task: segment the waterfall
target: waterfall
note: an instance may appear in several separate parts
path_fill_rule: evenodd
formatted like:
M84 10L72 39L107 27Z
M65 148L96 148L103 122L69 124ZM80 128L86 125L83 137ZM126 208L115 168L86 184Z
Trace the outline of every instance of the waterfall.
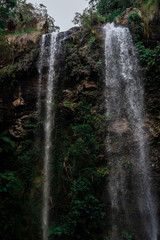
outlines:
M108 24L104 27L105 37L105 62L106 84L106 103L107 129L106 144L108 160L108 166L110 171L109 178L109 193L111 205L112 225L112 230L111 239L114 240L123 239L121 233L124 232L131 231L136 234L135 239L142 240L157 240L158 229L156 203L151 183L151 177L149 155L147 139L147 135L145 131L145 116L143 100L144 91L143 86L139 72L139 68L135 50L133 44L131 35L127 27L114 26L113 24Z
M53 104L54 82L55 73L54 69L54 65L56 50L56 42L57 36L58 35L55 33L44 35L42 36L41 47L39 65L39 84L38 103L39 111L41 107L41 87L43 76L43 63L46 62L44 58L46 58L49 53L48 66L48 74L46 86L45 107L45 111L44 132L44 151L43 170L43 174L44 178L43 183L43 201L42 218L43 240L47 240L48 238L48 232L49 210L49 201L50 169L51 150L52 146L52 138L53 120Z

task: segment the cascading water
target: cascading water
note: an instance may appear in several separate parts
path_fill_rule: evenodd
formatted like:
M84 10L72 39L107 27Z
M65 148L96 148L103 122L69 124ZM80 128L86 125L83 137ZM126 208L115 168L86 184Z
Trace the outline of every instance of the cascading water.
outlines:
M144 129L144 120L143 87L139 73L138 63L130 32L129 32L128 28L116 26L113 24L108 24L104 27L105 35L105 54L106 88L106 107L108 128L107 132L108 132L106 140L107 144L108 161L110 171L109 180L109 192L111 204L112 226L111 240L123 239L121 233L124 231L131 231L135 233L135 238L139 240L157 240L158 229L156 205L154 195L152 191L150 177L149 157L146 136Z
M50 162L51 154L52 140L51 140L53 125L53 102L54 84L54 80L55 74L54 65L56 50L56 42L57 36L56 32L51 34L44 35L42 36L41 47L40 58L39 65L39 86L38 105L40 111L40 109L41 103L40 105L41 99L41 87L43 75L43 65L44 59L46 56L46 52L50 51L49 52L49 59L48 64L49 62L48 76L46 90L46 95L45 112L44 133L44 159L43 174L44 178L43 187L43 203L42 218L43 240L47 240L48 238L48 231L49 209L49 196L50 174ZM49 38L49 45L47 48L45 45Z

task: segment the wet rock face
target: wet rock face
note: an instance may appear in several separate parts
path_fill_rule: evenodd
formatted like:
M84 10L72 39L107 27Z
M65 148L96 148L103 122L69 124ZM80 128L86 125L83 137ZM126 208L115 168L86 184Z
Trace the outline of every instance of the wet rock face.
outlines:
M14 37L9 39L14 45L19 52L15 51L14 60L11 65L7 65L0 73L0 107L1 117L0 121L2 122L1 127L1 131L8 130L11 138L12 138L17 142L21 141L25 139L25 123L30 115L37 115L37 100L39 88L38 87L38 80L39 76L38 72L39 56L39 49L40 51L39 43L40 33L33 33L29 34L25 34L21 36ZM49 62L49 47L50 37L49 33L46 37L47 39L45 43L46 44L45 48L44 57L45 61L43 61L43 80L41 96L43 100L46 86L47 75Z
M160 42L160 22L154 21L152 21L150 25L150 33L151 37L150 41L155 45L159 42Z
M55 193L53 194L59 194L59 201L64 204L64 198L69 207L71 203L71 199L69 195L71 186L68 180L83 178L88 180L88 182L92 181L93 185L100 183L94 177L101 167L105 161L104 138L105 112L104 108L103 87L104 87L102 62L103 54L103 43L101 35L95 30L88 29L83 31L78 28L77 28L67 31L69 32L59 34L58 39L59 43L55 65L56 74L55 83L55 100L56 102L54 139L53 142L57 145L55 146L54 169L56 182L53 181L52 185ZM51 210L51 217L54 221L56 214L59 219L55 221L63 221L63 215L68 216L68 207L65 207L62 214L61 206L57 206L57 208ZM94 195L100 199L103 184L102 184ZM64 183L60 184L63 178ZM88 175L84 173L88 171ZM94 44L91 43L93 39ZM92 176L92 171L94 172Z
M91 33L86 33L75 27L64 33L60 33L58 37L59 45L56 58L55 67L57 74L56 83L57 81L55 93L61 91L59 98L60 103L58 104L60 112L63 114L63 118L69 119L71 116L76 115L77 110L78 102L82 100L83 102L83 97L94 103L96 97L100 99L101 99L101 105L99 106L99 110L91 109L91 114L93 115L98 113L98 111L104 112L103 105L102 101L103 96L103 92L99 92L103 85L103 78L101 72L101 67L103 66L98 66L97 62L101 64L103 55L102 42L99 45L99 49L94 48L90 50L87 45ZM98 48L98 43L96 47ZM84 38L87 37L88 39Z
M103 107L102 100L103 96L103 92L99 92L103 85L103 77L101 73L102 69L102 66L98 66L97 62L102 64L103 51L102 44L102 40L98 48L98 45L96 41L97 46L91 49L87 46L91 33L84 32L79 29L81 28L75 27L64 33L61 33L58 35L57 42L59 42L55 64L56 74L57 72L56 81L56 93L61 92L59 96L59 104L58 104L60 112L64 114L63 117L66 114L66 119L68 119L67 114L71 115L71 111L75 118L75 115L77 110L78 102L83 99L82 95L90 101L95 101L96 97L100 99ZM91 113L93 115L99 112L98 110L92 108ZM102 110L101 106L99 106L99 111L104 111L104 109Z
M35 78L28 78L26 79L21 79L18 84L18 86L14 88L14 90L13 95L10 95L7 99L7 94L3 92L1 94L1 99L0 110L2 113L1 117L2 119L3 124L2 126L2 130L5 130L7 127L9 130L9 134L10 132L11 136L17 139L22 139L24 138L24 134L23 123L25 122L26 116L27 114L27 116L36 112L37 92L37 79ZM4 87L2 91L7 91ZM20 94L19 89L21 89L21 93Z
M126 133L131 130L129 126L129 122L125 119L124 118L120 121L116 121L112 124L108 130L110 131L108 132L117 132L117 130L119 134Z
M56 167L55 174L60 184L57 190L57 179L53 188L56 194L59 194L59 202L70 201L70 197L68 193L70 189L68 185L67 179L77 178L85 173L81 172L81 167L88 169L94 169L95 172L89 172L87 176L95 187L97 196L101 199L102 194L109 194L103 192L109 170L106 166L107 157L106 156L104 143L106 136L106 130L113 135L108 152L113 155L121 152L122 145L117 144L117 134L121 134L125 136L125 140L123 143L125 151L124 167L130 170L130 160L128 152L133 147L133 139L130 138L130 127L128 122L125 117L121 121L116 121L110 125L106 122L104 99L104 62L103 56L104 52L102 38L98 31L94 30L87 30L83 31L76 27L64 33L60 33L57 40L58 46L55 64L56 76L55 80L56 84L55 91L55 122L54 139L56 159L54 163ZM6 77L2 77L0 81L1 86L0 91L0 119L1 131L8 129L11 137L16 142L22 142L25 138L25 123L30 114L37 115L38 76L37 65L39 48L32 41L40 36L31 39L33 48L35 46L36 51L33 57L27 56L23 62L19 65L19 60L23 59L20 53L16 57L14 62L18 64L14 71ZM159 189L160 183L157 183L157 173L160 177L160 155L158 142L160 141L159 116L153 116L148 113L146 123L144 127L148 132L147 138L151 140L150 148L154 172L155 186ZM44 102L44 94L46 86L45 82L47 78L50 34L47 36L45 58L43 69L42 102ZM86 144L89 148L87 155L83 156L84 145L78 156L75 156L76 147L79 142L83 142L83 136ZM88 135L82 136L74 130L82 125L86 127L90 126L88 134L93 135L93 139L88 139ZM66 207L64 203L64 209L59 208L51 210L52 219L56 214L61 221L61 213L66 211ZM117 20L117 24L128 25L127 16L123 15L121 20ZM153 35L154 41L158 41L159 36L156 23ZM148 87L145 98L152 97L152 90ZM128 9L125 14L128 14L135 9ZM20 38L18 43L22 42L25 46L26 37L21 42ZM11 82L13 78L15 73L15 83ZM98 178L94 178L101 175L104 179ZM104 200L107 206L109 200ZM131 151L136 151L136 148Z
M147 130L148 135L147 137L150 143L150 149L152 161L152 166L154 170L154 175L160 174L159 167L160 163L158 155L160 155L159 148L156 141L160 138L159 131L158 122L160 111L160 95L158 91L160 83L159 79L159 75L160 69L158 64L156 62L156 66L150 68L149 73L146 74L144 70L143 71L144 76L145 94L145 106L147 114L146 119L145 127ZM117 19L116 17L115 23L125 26L129 26L128 19L129 15L134 11L136 11L142 19L144 32L144 37L141 36L142 39L138 40L144 42L146 49L153 49L160 44L160 24L159 10L155 7L146 13L143 8L141 10L134 8L130 8L123 12ZM147 65L146 68L147 70Z
M38 80L37 63L39 47L39 42L34 43L33 41L30 46L27 40L26 44L24 43L19 44L19 42L16 42L16 47L20 53L15 52L14 58L13 56L14 61L10 64L1 69L0 74L0 104L1 120L0 118L1 124L1 131L9 130L11 137L16 138L16 140L24 138L23 129L24 122L25 116L30 114L36 111L36 107L38 84Z

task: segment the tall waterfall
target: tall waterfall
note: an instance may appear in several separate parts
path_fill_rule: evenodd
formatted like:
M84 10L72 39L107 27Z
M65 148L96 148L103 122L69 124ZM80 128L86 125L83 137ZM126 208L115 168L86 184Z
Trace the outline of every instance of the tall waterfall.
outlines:
M139 240L157 240L158 228L156 206L155 200L151 183L149 155L148 150L147 135L145 131L145 125L143 97L144 94L143 85L140 77L138 63L130 32L129 32L128 28L116 26L113 24L108 24L104 27L105 35L105 61L106 83L106 105L107 123L108 125L106 141L108 160L108 166L110 170L109 181L109 192L111 205L112 225L112 230L111 239L116 240L123 239L122 232L132 232L136 234L135 238Z
M41 94L41 86L43 78L43 63L47 61L43 59L47 56L46 52L48 52L49 56L48 63L48 74L46 86L45 108L44 134L44 151L43 174L44 178L43 185L43 201L42 220L43 236L43 240L47 240L48 238L48 232L49 210L49 196L50 174L50 162L51 156L52 138L51 140L53 125L53 103L54 81L55 73L54 69L54 65L56 50L56 33L52 33L52 34L43 35L42 38L41 44L41 48L39 64L39 85L38 106L40 111L41 106L40 102L42 101L40 100Z

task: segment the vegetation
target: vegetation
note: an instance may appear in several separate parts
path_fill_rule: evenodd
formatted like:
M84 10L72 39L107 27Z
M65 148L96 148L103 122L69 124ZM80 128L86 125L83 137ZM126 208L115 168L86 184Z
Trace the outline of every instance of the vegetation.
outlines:
M104 23L105 22L105 18L103 16L97 15L99 14L91 9L87 9L82 13L84 14L76 13L75 14L75 18L74 16L73 23L75 24L79 24L79 25L84 27L85 28L90 28L96 25L100 25Z
M39 164L40 155L34 143L36 133L37 123L35 116L29 114L24 107L20 106L16 108L12 105L17 95L16 90L18 88L20 79L36 73L35 68L32 64L37 60L37 45L30 41L23 45L18 43L9 43L7 34L11 33L19 35L26 32L37 31L37 23L42 20L47 23L46 27L47 28L41 31L47 31L54 25L50 22L47 12L41 12L46 7L36 8L31 4L26 3L26 1L0 1L0 71L1 99L4 104L1 104L0 131L0 157L1 161L0 180L0 209L1 213L0 232L0 238L8 240L13 239L36 239L40 231L40 224L41 202L39 202L41 190L41 177L39 168L35 167ZM19 125L16 126L16 118L21 118L19 111L24 111L27 117L19 122L21 129L18 137L13 135L15 130L16 132ZM12 116L12 111L15 111L18 116L10 120L10 113ZM12 125L16 129L10 129ZM17 111L18 108L22 110Z
M8 32L21 31L24 29L36 29L37 25L39 21L43 21L44 27L44 32L53 31L60 28L54 25L54 19L50 16L48 15L46 6L42 4L39 5L39 7L35 7L33 4L29 3L28 4L26 0L1 0L0 3L0 35L6 29Z
M129 7L141 9L142 13L143 21L146 23L144 24L149 24L149 18L153 16L157 19L160 17L159 12L159 1L157 0L151 1L153 0L112 0L114 1L106 0L88 0L89 2L90 9L94 10L94 12L96 8L98 15L103 16L106 20L107 21L111 22L124 11Z
M35 131L35 119L31 115L26 121L25 125L26 127L25 137L25 141L21 147L12 140L8 132L3 132L0 137L0 147L1 145L0 154L1 163L0 184L0 194L1 192L0 203L1 218L0 227L0 237L9 240L12 238L21 239L23 235L26 239L34 236L31 228L29 228L29 222L31 221L34 228L38 233L39 229L39 223L38 225L40 203L36 199L39 192L39 186L41 190L41 185L37 186L34 182L36 176L34 168L36 164L38 153L36 149L33 145L33 143L30 139L34 136L33 132ZM34 219L33 221L29 219L28 212L30 212ZM4 161L5 158L8 161Z
M15 29L18 30L26 29L28 28L35 29L39 21L43 22L44 31L46 32L51 31L55 31L56 29L60 29L58 27L54 25L55 20L50 16L48 15L46 6L42 4L41 4L37 7L30 3L27 3L26 0L19 0L18 3L16 10L16 17L14 21Z
M6 23L9 18L10 17L14 17L15 13L15 8L17 5L17 0L0 0L0 29L3 29L4 31L6 24Z
M62 47L65 54L65 67L62 59L58 63L60 70L60 74L59 79L63 79L63 81L58 81L55 114L55 132L53 141L54 149L52 164L52 182L51 187L52 191L51 220L51 224L49 233L52 238L57 239L101 239L103 232L104 220L106 217L104 206L101 196L101 192L105 181L106 174L103 170L105 165L103 155L101 162L98 157L103 150L103 140L99 132L105 120L102 99L103 95L101 89L103 87L102 78L98 78L102 75L101 43L101 38L98 32L94 30L89 25L73 37L69 37ZM89 75L92 70L93 76ZM66 96L64 92L67 88ZM101 104L101 110L98 108Z
M126 0L112 0L114 1L106 0L100 0L97 6L98 13L103 16L105 16L107 21L113 21L115 17L116 17L122 13L126 8L131 6L131 2Z
M88 187L89 182L83 178L83 181L80 177L78 180L75 180L71 181L71 189L69 193L70 199L70 203L68 211L68 214L63 216L63 221L64 223L58 226L54 226L54 225L51 227L49 232L51 237L52 236L57 236L56 240L57 239L63 238L72 239L97 239L95 235L95 229L98 229L99 225L104 218L105 214L103 211L103 206L99 200L98 200L91 194L89 186Z
M141 17L137 11L133 11L129 14L128 19L129 27L132 32L134 35L134 41L137 41L143 38L143 22Z
M148 112L159 119L159 110L160 102L158 97L153 97L160 85L160 46L156 43L150 42L150 24L148 15L154 15L155 21L159 21L158 1L118 0L89 0L89 7L82 14L76 13L73 21L81 27L77 33L73 33L63 42L62 47L65 53L59 61L59 72L57 76L55 112L55 125L53 141L52 170L52 176L50 202L50 216L51 222L49 230L50 239L61 240L74 240L79 239L102 240L107 233L106 229L111 229L111 223L108 219L109 211L107 203L103 201L103 194L109 172L107 167L104 146L104 137L105 119L111 117L105 115L103 96L103 60L102 37L96 27L103 24L107 21L112 21L128 7L136 7L140 8L142 15L135 9L128 14L128 23L131 30L143 72L145 73L145 86L153 94L146 100ZM0 157L1 161L0 182L0 209L1 213L0 230L0 238L7 240L13 239L20 240L36 239L41 237L41 205L42 167L40 163L43 151L36 148L43 143L35 141L35 136L41 135L40 131L42 124L32 112L34 106L30 106L29 110L20 106L14 109L13 103L17 94L15 91L18 87L20 81L24 78L27 83L29 76L35 77L38 72L29 65L37 61L37 46L31 41L23 47L18 44L11 44L6 41L6 34L18 35L37 31L37 23L42 20L44 24L43 32L55 30L54 20L48 15L46 7L42 4L37 8L24 0L0 0L0 82L5 91L1 108L0 119ZM10 118L10 110L15 118L21 119L22 115L26 116L21 125L22 129L21 136L17 138L11 134L11 125L15 125ZM134 235L122 230L121 239L135 239Z
M143 1L141 9L142 9L142 15L141 17L137 11L133 11L129 14L128 19L130 29L133 34L133 38L137 51L141 66L141 70L142 69L144 73L145 82L146 88L151 90L152 88L152 95L160 85L160 70L158 62L159 62L160 58L160 47L159 42L154 42L156 41L150 42L149 40L151 37L151 25L149 25L149 18L150 14L153 14L153 10L154 11L154 15L152 15L152 20L152 24L156 25L156 21L160 21L159 15L157 14L158 6L158 2L156 1L150 2L152 1L146 1L148 2ZM146 100L147 104L148 111L152 113L153 114L159 114L159 107L158 107L160 103L158 98L153 98L153 94L152 97ZM148 13L148 17L143 13L144 9L149 12Z

